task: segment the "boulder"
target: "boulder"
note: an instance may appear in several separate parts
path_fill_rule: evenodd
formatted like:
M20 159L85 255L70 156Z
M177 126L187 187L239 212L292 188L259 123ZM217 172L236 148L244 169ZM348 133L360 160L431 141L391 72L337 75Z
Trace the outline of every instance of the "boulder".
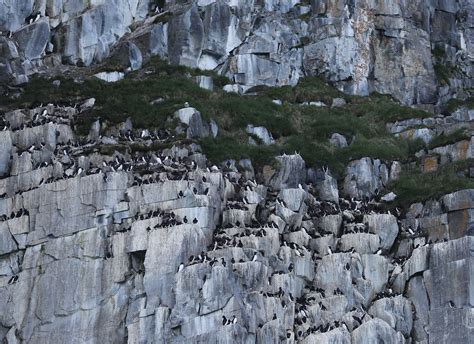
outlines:
M270 145L275 143L275 141L272 136L270 132L264 127L260 126L256 127L250 124L248 125L247 126L246 131L249 135L252 135L259 139L264 145ZM252 144L257 144L260 142L255 142L255 139L251 136L249 138L249 143Z
M311 334L300 341L300 343L309 344L313 343L330 344L332 343L337 344L351 344L350 333L346 330L338 328L333 330L332 330L325 333Z
M329 170L320 170L308 169L308 180L314 184L316 189L317 194L320 199L324 201L329 201L339 203L339 193L337 181L330 173Z
M343 148L347 147L348 145L346 138L342 135L337 133L334 133L329 140L331 144L335 147L340 149Z
M17 43L19 47L19 51L23 58L30 61L36 60L42 57L45 50L46 46L49 41L50 37L50 30L49 21L45 19L42 19L34 23L26 26L14 34L14 39Z
M393 344L405 344L405 339L401 333L396 331L392 328L384 321L380 319L371 319L363 324L352 332L352 343L359 344L376 344L380 343Z
M214 87L213 83L213 79L211 76L199 75L201 76L196 76L196 81L199 86L200 87L207 90L212 91Z
M369 230L370 232L378 235L380 239L380 243L382 248L388 251L392 246L394 242L397 237L399 230L397 222L397 218L393 215L389 214L375 214L373 215L364 215L364 222L368 224Z
M277 172L273 174L268 182L270 186L277 190L288 188L297 188L299 184L303 184L306 178L306 173L305 162L299 154L293 155L287 155L277 156L276 159L279 164Z
M343 188L343 192L346 196L358 198L370 197L382 191L389 178L387 166L379 160L375 159L375 161L368 157L350 162L346 169L346 171Z
M142 53L135 43L131 42L126 42L120 49L115 57L119 59L122 65L132 71L138 70L142 67L143 59Z
M186 136L188 139L195 138L203 138L208 137L210 133L210 129L208 124L202 120L201 113L194 108L190 107L186 107L179 110L173 116L178 119L181 124L187 125L186 132Z
M442 200L443 205L448 212L450 211L461 210L469 208L474 208L474 189L469 189L467 190L463 190L452 193L444 196Z
M102 80L106 82L116 82L122 80L125 76L125 74L121 72L115 71L113 72L101 72L94 75L97 78Z
M375 301L368 311L370 315L375 318L384 320L392 328L401 333L407 338L411 333L413 324L412 312L412 305L410 301L402 296L397 296L390 298L385 298Z

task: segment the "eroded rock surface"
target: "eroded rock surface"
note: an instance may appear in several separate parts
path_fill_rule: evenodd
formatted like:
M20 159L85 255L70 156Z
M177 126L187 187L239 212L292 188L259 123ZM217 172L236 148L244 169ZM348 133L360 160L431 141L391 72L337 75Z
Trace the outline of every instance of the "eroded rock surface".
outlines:
M142 0L84 1L4 0L0 2L1 59L0 78L19 84L25 82L32 73L65 63L85 66L101 62L118 51L118 56L125 59L129 70L139 69L143 57L154 55L169 59L173 63L216 71L229 77L235 85L228 85L229 90L243 92L256 85L278 86L295 85L303 75L321 75L349 94L366 95L374 91L391 95L405 104L417 104L430 108L455 96L464 96L463 89L472 88L473 72L473 3L464 0L425 2L350 0L300 1L251 0L239 1L216 0L204 1L162 1ZM445 66L447 82L437 83L439 65Z
M5 126L1 139L9 154L1 154L0 205L0 339L7 343L198 343L202 342L251 343L287 342L320 343L469 343L473 337L472 328L467 325L472 316L472 279L474 190L465 190L444 196L438 201L412 205L405 219L387 212L371 197L380 177L389 178L385 165L370 159L361 162L368 172L366 180L357 179L348 198L339 197L337 183L328 170L317 171L307 170L304 160L298 154L277 156L278 163L268 178L256 178L250 161L228 161L223 169L208 165L196 144L176 145L158 151L114 149L131 141L145 146L157 143L170 143L163 133L133 129L131 122L120 125L124 132L113 137L90 135L86 143L76 137L70 128L79 112L94 105L91 100L78 107L56 107L51 104L40 108L18 110L5 114ZM194 109L186 108L174 115L185 125L196 113ZM109 155L101 154L104 148L112 148Z

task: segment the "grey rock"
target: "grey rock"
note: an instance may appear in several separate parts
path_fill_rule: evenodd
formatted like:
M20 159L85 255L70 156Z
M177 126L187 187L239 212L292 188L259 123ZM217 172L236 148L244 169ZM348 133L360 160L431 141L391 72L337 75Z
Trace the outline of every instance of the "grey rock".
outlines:
M403 344L405 343L405 339L401 333L397 332L388 325L385 321L378 319L372 319L367 322L363 324L352 332L352 343L369 344L384 343Z
M339 242L343 251L351 250L353 247L356 253L363 254L375 254L379 250L380 246L379 242L380 240L378 236L373 234L361 233L353 233L349 234L342 235Z
M122 80L125 76L125 74L121 72L115 71L113 72L101 72L94 75L97 78L107 82L116 82Z
M388 324L397 331L401 332L407 338L410 334L413 326L412 311L412 306L409 300L401 296L397 296L392 298L385 298L375 301L369 310L369 314L376 318L384 320Z
M130 70L134 71L139 69L142 67L143 59L142 54L140 50L135 44L131 42L127 42L124 46L123 51L124 58L126 59L125 64Z
M389 179L392 181L398 180L402 171L402 166L400 162L398 161L393 161L391 166L390 169L390 175Z
M362 159L350 162L346 170L346 177L345 175L343 190L344 194L350 197L354 197L359 198L372 196L382 190L387 182L389 177L386 165L379 160L373 160L369 158L362 158Z
M99 120L95 120L97 121L94 121L89 132L88 136L88 140L97 140L100 136L101 125Z
M329 140L332 145L337 148L344 148L348 146L347 140L346 139L343 135L336 133L334 133Z
M12 152L13 145L10 132L6 131L2 131L1 133L0 131L0 144L2 148L2 150L0 150L0 176L4 176L5 175L9 172L10 160L10 156Z
M249 124L248 126L247 124L246 132L251 135L255 135L257 138L261 140L264 145L270 145L275 143L275 141L272 136L270 132L264 127L258 126L260 127L254 127L253 125ZM249 137L249 140L253 138Z
M442 202L447 211L461 210L474 207L474 190L468 189L470 190L463 190L447 195L442 198Z
M293 155L284 155L275 157L279 164L279 168L277 172L272 176L269 182L272 187L277 190L288 188L297 188L299 184L303 184L306 178L306 173L305 162L299 154Z
M341 232L342 226L342 222L343 220L341 215L337 214L338 215L329 215L323 216L317 220L317 224L320 228L324 230L332 233L337 236L339 236Z
M406 131L404 131L396 135L409 140L415 140L419 139L425 143L426 144L427 144L436 136L434 131L428 128L418 128L414 129L410 129Z
M179 110L173 116L178 119L181 123L187 126L186 133L186 138L203 138L208 137L210 133L210 129L208 124L202 120L200 113L195 109L191 107L187 107Z
M381 198L382 201L387 202L392 202L396 199L397 195L395 193L391 192L387 194L382 197Z
M19 52L25 59L30 61L35 60L41 58L44 51L49 40L50 36L50 31L49 22L46 20L41 20L37 22L29 25L14 33L14 39L17 43L19 47Z
M0 248L0 255L2 255L10 253L16 251L18 248L14 238L13 238L9 229L5 222L4 221L0 227L0 237L1 241Z
M398 234L399 230L396 217L394 215L386 214L379 214L375 215L364 215L364 222L368 224L369 230L372 233L377 234L380 238L381 247L387 250L391 248Z
M334 107L338 107L346 105L346 103L345 99L341 98L333 98L332 105L330 106Z
M315 186L317 194L319 198L324 201L329 201L337 203L339 202L339 193L337 181L330 173L329 170L320 170L308 169L308 178Z
M412 302L415 310L414 317L414 339L419 341L427 339L427 326L429 323L429 310L430 306L429 302L428 295L425 288L423 278L420 276L415 276L409 281L407 293L409 298Z
M169 57L172 64L179 64L194 68L198 66L198 60L201 54L204 36L204 29L202 21L198 11L198 7L195 3L189 10L178 16L173 16L169 22L168 33Z
M311 334L302 340L301 343L309 344L312 343L322 343L327 344L331 343L338 344L347 344L351 343L350 337L350 333L341 329L337 328L326 333Z
M157 55L163 58L168 58L168 23L159 23L154 25L150 32L149 41L148 46L149 44L148 50L151 55Z
M212 119L210 122L210 131L212 135L213 138L216 138L219 132L219 129L217 123Z
M92 108L95 104L96 99L94 98L90 98L88 99L82 103L80 107L81 111L87 110Z
M0 15L0 31L14 31L18 30L21 26L25 24L25 18L31 14L33 11L34 0L21 0L17 1L11 0L5 0L0 3L1 8Z
M214 87L212 77L203 75L201 75L196 77L196 81L198 85L202 88L207 90L212 91Z

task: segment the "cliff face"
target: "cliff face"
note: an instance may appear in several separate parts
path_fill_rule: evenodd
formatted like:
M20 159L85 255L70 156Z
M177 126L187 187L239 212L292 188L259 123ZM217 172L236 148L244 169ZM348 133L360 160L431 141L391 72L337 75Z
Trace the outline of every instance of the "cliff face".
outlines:
M173 62L203 69L213 69L229 77L245 89L257 85L295 85L302 75L322 75L349 94L366 95L374 91L392 95L406 105L419 104L429 108L454 96L463 97L463 89L472 87L472 60L474 56L472 37L474 4L468 0L442 1L371 1L315 0L310 2L241 0L237 1L168 1L156 2L143 0L81 1L57 0L53 1L15 0L1 0L0 5L0 21L2 61L1 78L5 80L12 78L15 83L25 82L30 74L62 63L88 65L102 61L108 57L118 42L140 55L157 54ZM25 24L25 18L38 12L42 17L32 24Z
M469 0L382 1L372 0L212 0L184 1L110 0L0 0L0 90L6 94L0 101L0 205L0 342L9 344L26 343L395 343L470 343L474 341L474 226L474 110L470 96L473 78L473 2ZM374 92L391 95L402 103L432 110L434 114L399 106L385 97L356 97ZM230 78L224 81L213 73L167 65L161 61L212 71ZM310 76L322 76L343 93ZM396 202L408 193L410 199L398 209ZM34 73L55 78L31 79Z
M2 144L0 214L0 338L6 343L310 343L468 343L472 341L472 264L474 248L471 219L474 203L474 190L460 191L426 203L413 204L405 216L388 212L372 197L381 183L397 177L397 164L390 168L380 161L366 158L349 165L344 189L339 192L336 180L326 171L310 172L299 155L277 156L279 168L266 173L262 183L255 182L252 165L247 161L228 161L223 168L210 167L196 145L178 145L159 151L105 154L106 146L173 142L162 133L134 130L126 123L98 139L91 130L88 143L78 141L70 126L91 104L90 100L79 108L49 106L7 113L0 137Z

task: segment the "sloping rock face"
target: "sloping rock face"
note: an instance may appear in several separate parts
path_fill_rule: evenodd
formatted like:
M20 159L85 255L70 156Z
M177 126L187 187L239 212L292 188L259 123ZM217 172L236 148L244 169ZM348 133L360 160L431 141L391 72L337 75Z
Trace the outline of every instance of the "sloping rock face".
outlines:
M29 74L61 64L88 65L102 61L113 53L116 46L132 46L130 68L135 70L140 64L141 56L158 55L177 64L215 70L227 76L244 90L256 85L280 86L296 84L302 75L322 75L349 94L366 95L374 91L392 95L405 104L424 104L428 109L439 100L444 102L455 95L463 96L463 90L473 86L473 29L474 5L469 0L433 1L314 0L309 2L265 0L261 1L249 0L163 1L139 0L87 1L1 0L0 5L0 59L0 78L18 83L26 82ZM450 84L436 84L435 67L441 64L458 72L449 73Z
M336 181L328 171L307 171L304 160L298 154L277 156L277 167L265 183L247 179L231 162L224 171L214 166L208 169L196 144L177 146L157 151L117 149L133 142L144 146L168 142L163 133L134 131L129 124L119 135L90 136L87 142L78 141L71 128L81 108L48 106L41 108L18 110L6 114L1 139L8 152L1 155L0 204L0 340L5 343L281 343L469 343L473 341L472 312L472 283L474 190L465 190L444 196L438 201L413 205L404 219L384 211L373 199L365 184L357 183L361 193L339 198Z

